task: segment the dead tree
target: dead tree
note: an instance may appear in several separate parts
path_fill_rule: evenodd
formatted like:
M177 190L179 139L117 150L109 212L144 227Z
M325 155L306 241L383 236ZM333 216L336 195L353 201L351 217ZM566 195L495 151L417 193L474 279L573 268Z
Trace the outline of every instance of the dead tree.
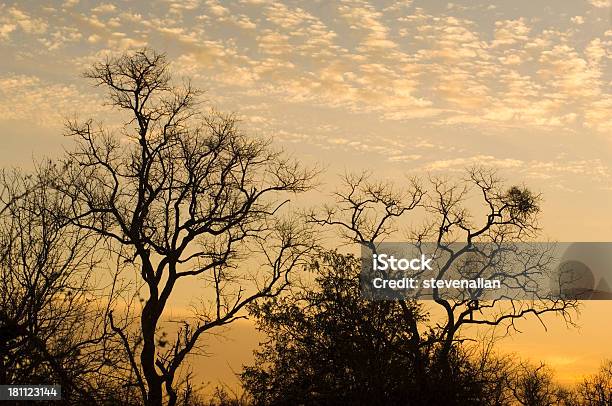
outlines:
M199 349L202 334L240 318L242 309L255 299L277 295L289 282L288 273L299 265L302 258L312 247L312 233L288 214L285 207L292 195L309 190L316 172L305 168L272 148L269 141L247 136L238 129L235 116L200 112L198 98L200 93L187 82L180 86L173 84L165 56L146 49L94 64L84 75L108 92L109 102L126 120L119 130L111 131L91 121L69 121L66 132L78 141L78 148L69 154L64 184L56 185L73 203L72 224L104 238L111 254L132 265L143 284L143 306L138 311L140 329L132 330L117 325L118 309L109 315L113 329L122 341L144 403L148 405L176 404L179 369L189 354ZM180 327L173 339L160 330L164 327L164 311L173 298L178 282L202 284L203 304L191 319L174 320Z

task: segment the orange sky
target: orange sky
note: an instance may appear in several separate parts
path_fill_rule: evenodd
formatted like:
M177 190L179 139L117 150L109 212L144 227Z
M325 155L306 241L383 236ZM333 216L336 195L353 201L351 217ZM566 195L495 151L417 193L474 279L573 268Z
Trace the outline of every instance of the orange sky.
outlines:
M553 368L557 380L561 383L571 385L596 372L603 359L612 359L612 350L610 344L612 337L612 329L609 322L612 311L612 303L591 301L583 303L582 314L578 321L579 328L567 328L564 323L552 317L545 318L548 331L538 321L532 319L519 322L518 326L522 333L515 333L499 342L497 349L502 353L516 354L520 358L529 359L534 362L542 361ZM198 357L193 360L193 365L199 372L198 381L212 389L215 385L226 384L235 389L239 382L233 373L240 372L242 365L252 363L253 359L252 352L265 337L256 331L252 321L241 320L226 331L222 337L208 337L210 357Z

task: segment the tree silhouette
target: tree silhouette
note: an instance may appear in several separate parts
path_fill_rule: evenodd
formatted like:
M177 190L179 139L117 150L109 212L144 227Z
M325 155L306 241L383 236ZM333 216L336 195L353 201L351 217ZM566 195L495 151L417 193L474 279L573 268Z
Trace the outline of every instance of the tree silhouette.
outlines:
M579 385L578 390L582 403L579 404L582 406L602 406L612 404L612 361L605 361L601 367L598 373L586 379Z
M365 174L359 176L349 175L344 178L344 187L335 194L337 205L324 208L323 213L315 211L309 214L310 221L323 226L334 227L347 240L361 245L375 252L379 243L396 232L397 222L415 210L422 209L426 219L423 226L412 230L407 239L416 246L432 241L439 251L445 251L446 257L437 278L443 278L451 269L471 257L475 252L474 243L479 242L493 245L528 241L538 235L539 196L524 188L515 186L504 188L503 183L490 171L476 168L469 171L467 180L455 182L442 178L430 178L427 194L419 182L410 179L410 185L403 189L388 183L371 182ZM467 325L504 326L509 329L514 327L514 322L531 315L540 318L543 314L552 313L560 315L570 324L577 300L540 296L527 300L473 300L469 298L454 300L443 297L434 289L434 303L444 312L443 320L436 320L430 334L421 338L419 321L409 312L405 312L405 323L410 326L413 351L434 341L441 344L441 368L447 368L445 354L450 354L462 327ZM511 273L508 267L495 274L498 279L526 284L546 269L551 260L540 253L514 252L515 257L530 257L516 273ZM465 203L470 199L480 199L482 209L480 219L469 211ZM491 262L479 264L483 270L491 268ZM487 254L480 253L486 260L493 261ZM417 363L416 368L423 368Z
M259 329L266 333L268 339L257 352L254 364L246 367L241 375L245 388L253 398L256 405L344 405L485 405L493 394L488 385L496 385L491 379L485 381L485 359L479 360L483 365L476 364L459 345L454 345L448 357L451 375L444 373L438 366L437 358L441 347L431 340L430 345L420 347L418 357L412 346L411 327L405 323L407 310L419 322L424 321L427 315L416 301L373 301L363 298L360 293L360 259L332 251L320 253L319 258L312 263L315 281L293 289L285 295L251 306L251 312L257 318ZM422 371L414 368L417 361L422 363Z
M113 298L112 293L100 295L99 286L92 276L93 267L98 266L100 258L94 255L97 241L88 231L71 227L65 219L70 210L70 202L52 189L54 167L46 164L39 167L34 174L26 175L16 172L2 172L0 179L0 384L58 384L62 386L62 394L65 404L96 404L104 397L107 387L116 383L112 366L122 362L116 351L116 344L110 338L105 316L106 307Z
M136 315L140 329L119 324L119 308L109 314L112 329L122 341L144 403L148 405L176 404L179 369L188 355L198 350L200 339L205 332L236 320L245 306L258 298L277 295L288 283L288 274L312 247L310 232L294 218L280 215L290 195L308 190L316 173L306 169L272 148L268 141L248 137L238 129L233 115L203 114L198 110L200 93L187 82L180 86L173 84L165 56L146 49L94 64L84 75L108 92L110 105L129 116L119 131L112 132L91 121L68 121L67 132L78 141L78 148L69 154L61 183L56 186L72 203L71 223L75 226L105 239L109 257L117 257L137 271L136 280L142 281L143 305ZM179 282L188 280L201 283L206 298L193 317L174 320L180 326L173 338L163 331L164 313Z
M499 300L449 299L436 291L428 306L410 298L374 302L360 294L360 259L317 247L319 226L339 232L343 239L375 251L382 241L396 234L401 221L418 211L427 218L422 227L410 230L409 240L416 245L430 241L448 255L439 277L460 264L475 275L493 266L475 261L474 243L504 244L531 241L538 235L539 196L522 186L507 187L490 171L473 168L463 182L431 177L426 188L414 178L403 189L389 183L371 181L367 175L347 175L333 205L309 212L304 222L287 203L312 187L318 171L305 168L266 141L243 134L234 115L202 112L197 89L173 81L165 55L146 49L96 62L84 76L108 92L108 101L123 122L119 129L89 120L68 120L65 130L77 143L61 162L40 164L30 176L15 171L0 173L0 384L61 384L65 404L177 405L220 404L292 405L381 404L422 405L608 405L612 403L612 368L609 363L574 390L560 389L549 369L495 356L488 348L477 354L461 337L466 326L501 326L506 333L525 317L558 314L571 324L577 301L543 296L528 300ZM208 404L192 385L187 358L201 352L205 335L242 317L248 308L269 340L256 352L256 364L244 368L241 377L248 394L241 397L219 389ZM516 251L528 259L517 274L504 267L498 277L525 286L549 264L543 254ZM195 310L191 316L170 317L168 309L178 295L180 283L201 288L191 301ZM301 285L291 275L303 266L312 271ZM480 210L469 211L467 201L480 201Z
M545 365L541 363L537 366L522 362L518 364L513 371L510 385L510 389L516 402L521 405L528 406L550 406L562 404L563 398L566 396L554 382L552 371Z

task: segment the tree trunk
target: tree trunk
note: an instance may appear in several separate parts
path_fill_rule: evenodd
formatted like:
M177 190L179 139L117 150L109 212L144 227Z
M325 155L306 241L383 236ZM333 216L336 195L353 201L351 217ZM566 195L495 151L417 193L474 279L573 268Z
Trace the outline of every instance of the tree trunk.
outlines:
M155 314L155 298L150 298L145 305L143 309L141 320L143 343L143 348L141 354L141 365L144 377L147 383L147 398L144 403L148 406L162 406L163 395L162 388L162 379L157 373L155 366L155 354L156 350L155 343L155 332L157 321Z

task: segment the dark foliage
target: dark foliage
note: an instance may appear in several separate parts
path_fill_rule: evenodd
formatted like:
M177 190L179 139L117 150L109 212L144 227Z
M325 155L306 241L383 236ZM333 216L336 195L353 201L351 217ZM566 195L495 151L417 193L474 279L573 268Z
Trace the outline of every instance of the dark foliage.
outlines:
M359 258L326 251L313 265L314 281L291 295L278 298L251 307L252 314L258 318L260 328L270 338L257 353L255 365L246 367L241 376L246 389L258 405L334 405L347 404L380 405L467 405L484 404L484 388L479 372L458 345L452 349L450 357L450 375L443 374L437 359L438 346L433 344L413 348L411 333L404 322L406 309L397 301L372 301L361 298L359 291ZM407 309L421 322L426 316L417 302L407 302ZM417 355L425 367L420 372L415 361Z

